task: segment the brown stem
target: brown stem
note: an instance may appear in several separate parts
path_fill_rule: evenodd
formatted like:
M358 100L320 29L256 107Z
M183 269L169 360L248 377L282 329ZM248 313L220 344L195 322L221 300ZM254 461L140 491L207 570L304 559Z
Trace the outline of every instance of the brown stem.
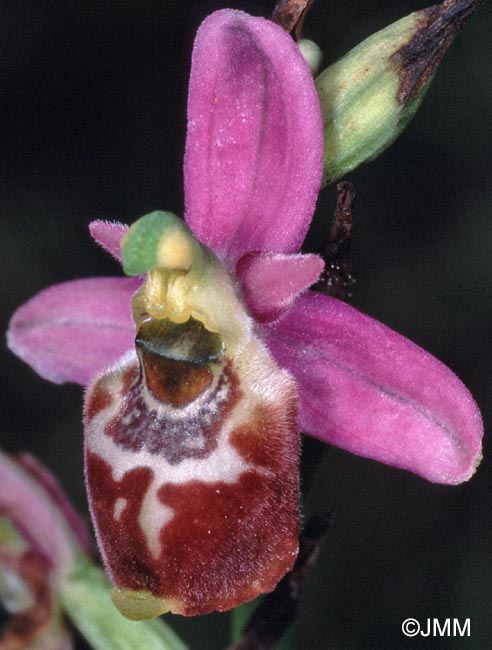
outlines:
M286 31L290 33L295 29L295 35L297 39L301 39L301 32L305 16L314 0L278 0L272 15L272 20L281 26Z
M337 186L337 200L332 224L327 245L322 255L325 261L325 269L315 288L318 291L345 301L351 297L351 288L354 282L351 272L350 257L353 206L355 198L355 190L349 182L339 182Z

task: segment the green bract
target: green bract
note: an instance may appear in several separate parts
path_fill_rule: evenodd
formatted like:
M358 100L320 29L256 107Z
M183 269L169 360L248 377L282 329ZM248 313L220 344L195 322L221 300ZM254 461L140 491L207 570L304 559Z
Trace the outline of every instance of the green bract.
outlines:
M484 0L465 0L461 2L446 0L439 4L409 15L368 38L323 72L316 80L322 108L324 127L324 182L336 180L362 163L373 159L392 143L404 129L417 110L444 54L463 25Z
M428 87L426 82L410 103L401 103L397 97L401 81L400 72L394 58L395 53L411 41L418 29L420 11L404 18L366 39L337 62L326 69L317 77L316 84L320 97L323 115L325 143L324 166L324 182L335 181L362 163L376 157L398 137L415 113Z

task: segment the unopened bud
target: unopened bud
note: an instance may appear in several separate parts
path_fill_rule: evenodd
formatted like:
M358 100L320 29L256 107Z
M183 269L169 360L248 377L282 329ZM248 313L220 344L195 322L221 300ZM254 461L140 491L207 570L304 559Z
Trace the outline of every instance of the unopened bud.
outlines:
M385 150L403 131L417 110L441 59L462 25L483 0L447 0L440 4L409 15L366 39L337 62L326 69L317 77L316 83L322 106L325 136L324 182L333 182L366 161L372 160Z
M307 39L302 39L296 42L303 57L308 64L313 76L317 75L323 63L323 53L319 46L311 40Z

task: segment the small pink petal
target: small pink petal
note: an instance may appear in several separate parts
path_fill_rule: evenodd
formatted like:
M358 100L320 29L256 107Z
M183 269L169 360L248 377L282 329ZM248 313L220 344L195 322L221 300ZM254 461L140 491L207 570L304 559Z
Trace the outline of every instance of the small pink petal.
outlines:
M51 564L54 572L58 575L64 571L69 570L75 559L75 555L82 551L74 534L70 524L66 521L64 508L60 508L60 499L68 503L59 486L53 477L52 479L60 496L57 501L53 501L50 493L45 491L44 486L40 483L18 463L6 454L0 451L0 511L1 515L10 519L25 539L37 552L42 554ZM43 467L44 473L48 471Z
M300 298L291 310L277 323L266 328L270 348L280 365L291 370L297 379L301 398L300 426L307 433L355 453L414 472L434 482L454 484L469 479L480 459L483 426L479 411L469 391L449 369L431 355L383 325L336 299L311 292Z
M122 261L121 250L121 241L129 226L116 222L112 222L97 220L90 223L89 228L90 233L94 240L103 248L113 256L120 262Z
M320 186L323 151L323 129L319 101L309 69L290 35L270 21L233 10L221 10L209 16L199 29L194 46L188 104L188 128L185 159L185 186L186 220L198 239L226 259L230 268L243 253L253 250L293 253L299 249L310 223Z
M252 252L245 255L240 259L236 267L236 273L241 281L244 298L249 309L255 319L261 322L266 322L277 318L292 305L295 299L300 293L314 284L323 270L324 264L322 259L315 255L291 255L268 253L258 253Z
M9 348L43 377L55 383L74 382L86 385L99 370L115 361L133 346L134 328L131 312L131 298L141 281L134 278L93 278L73 281L55 285L41 292L18 309L11 319L7 340Z

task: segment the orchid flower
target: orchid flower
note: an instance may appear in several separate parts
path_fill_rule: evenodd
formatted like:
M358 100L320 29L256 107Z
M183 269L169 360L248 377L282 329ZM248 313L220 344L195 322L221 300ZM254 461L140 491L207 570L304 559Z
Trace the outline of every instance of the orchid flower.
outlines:
M298 253L308 229L320 187L323 161L323 127L319 101L309 68L289 35L272 22L229 9L209 15L198 31L194 47L188 104L188 128L184 168L185 222L168 213L153 212L131 226L95 221L90 226L93 238L120 261L129 277L77 280L48 288L18 309L10 324L9 347L44 377L55 382L73 381L88 386L85 403L86 472L91 510L104 562L115 586L112 600L130 619L151 617L167 611L189 615L226 610L272 589L292 565L297 552L299 430L353 452L418 474L431 481L452 484L469 479L479 462L482 431L481 416L468 390L448 368L417 346L347 304L310 290L324 267L320 257Z

